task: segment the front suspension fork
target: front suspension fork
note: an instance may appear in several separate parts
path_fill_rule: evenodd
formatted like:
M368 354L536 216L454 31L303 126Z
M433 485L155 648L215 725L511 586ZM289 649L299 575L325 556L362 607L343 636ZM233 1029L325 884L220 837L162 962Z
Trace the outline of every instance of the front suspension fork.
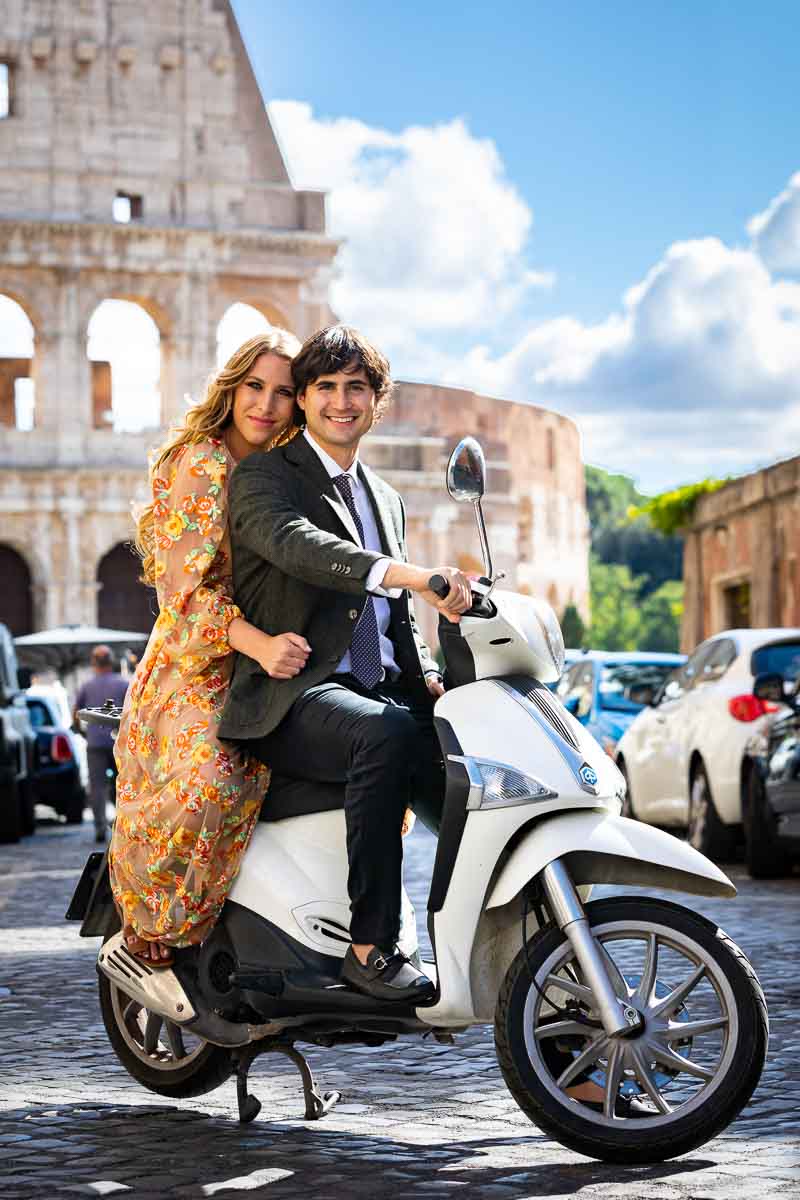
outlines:
M557 859L545 867L542 873L543 889L554 919L571 944L587 985L591 989L605 1033L610 1036L630 1035L640 1028L642 1019L637 1010L617 996L603 952L592 934L588 919L569 872L563 861Z

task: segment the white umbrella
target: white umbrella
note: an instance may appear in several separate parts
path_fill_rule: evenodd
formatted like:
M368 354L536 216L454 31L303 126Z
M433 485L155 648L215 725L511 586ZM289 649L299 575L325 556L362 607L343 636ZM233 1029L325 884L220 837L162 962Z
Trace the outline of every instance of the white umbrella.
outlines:
M89 662L91 651L97 644L118 648L120 652L129 649L139 653L150 635L142 632L111 629L96 626L75 624L61 626L18 637L14 641L19 662L23 666L39 670L47 668L63 672L72 670L78 666Z

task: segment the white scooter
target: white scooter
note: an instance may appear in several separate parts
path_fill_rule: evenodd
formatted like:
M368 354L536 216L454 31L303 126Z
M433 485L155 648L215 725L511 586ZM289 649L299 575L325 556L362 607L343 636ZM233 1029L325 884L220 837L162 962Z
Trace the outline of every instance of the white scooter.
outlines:
M105 856L92 855L67 916L82 921L82 935L105 937L98 959L101 1009L110 1040L121 1062L135 1079L163 1096L186 1097L210 1091L236 1072L240 1120L252 1120L261 1106L247 1091L247 1072L256 1055L273 1050L290 1056L302 1072L307 1118L321 1117L340 1096L320 1094L296 1043L378 1045L402 1034L430 1033L441 1043L474 1024L494 1022L499 1065L513 1098L534 1123L564 1145L594 1158L631 1163L658 1161L688 1152L726 1128L750 1098L762 1072L769 1029L763 992L747 959L719 928L692 910L661 900L619 896L587 902L593 884L638 885L708 896L735 896L735 887L715 865L672 835L619 816L625 783L612 761L545 685L562 674L564 650L559 624L547 603L497 590L480 507L486 473L480 446L469 437L458 445L448 465L448 491L475 506L486 566L468 615L441 630L449 690L436 702L435 721L447 771L446 799L428 903L428 925L436 963L422 966L437 983L435 998L423 1008L376 1001L339 983L340 966L349 942L345 828L341 800L309 783L276 780L217 926L200 948L178 952L174 971L150 971L126 952L110 894ZM418 951L414 912L404 894L401 948L411 956Z

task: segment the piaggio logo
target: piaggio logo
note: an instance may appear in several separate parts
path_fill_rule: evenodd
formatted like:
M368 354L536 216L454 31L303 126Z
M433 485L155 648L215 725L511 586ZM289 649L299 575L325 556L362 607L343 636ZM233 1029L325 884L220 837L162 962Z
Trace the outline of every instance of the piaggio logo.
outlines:
M584 763L579 770L579 774L582 782L591 787L595 787L598 782L597 771L588 764Z

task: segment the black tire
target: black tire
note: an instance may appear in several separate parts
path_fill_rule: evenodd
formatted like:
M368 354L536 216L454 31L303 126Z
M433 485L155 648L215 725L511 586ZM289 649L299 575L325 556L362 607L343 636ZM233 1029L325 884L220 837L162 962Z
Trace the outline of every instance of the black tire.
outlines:
M755 879L771 879L786 875L790 867L790 858L775 836L775 819L767 804L763 781L756 768L751 766L747 772L744 784L743 818L745 861L750 876Z
M587 1156L611 1162L634 1164L663 1161L690 1152L726 1128L749 1100L759 1080L766 1055L768 1024L766 1005L757 977L744 954L720 929L702 917L670 902L632 897L621 897L589 903L585 909L596 934L653 927L682 938L697 948L699 961L712 963L735 1007L734 1036L722 1035L724 1048L720 1057L725 1066L699 1089L690 1105L680 1105L671 1114L605 1119L568 1097L556 1081L564 1060L551 1041L539 1041L530 1030L532 1045L545 1047L534 1065L526 1044L525 1016L526 1004L537 1002L524 949L519 952L506 975L497 1001L495 1035L499 1063L506 1083L518 1105L541 1130L565 1146ZM529 943L530 968L541 986L546 985L548 965L567 943L562 932L550 924ZM553 1045L556 1061L549 1069L547 1047ZM681 1116L681 1106L690 1109Z
M621 755L617 761L617 765L625 781L625 792L622 803L621 816L631 819L637 820L638 818L634 807L630 782L624 758Z
M26 780L20 788L20 825L22 834L26 836L34 835L36 826L35 807L35 795L30 781Z
M82 785L77 783L63 807L63 812L67 825L78 825L82 824L84 811L86 804L86 796L85 791Z
M690 784L689 816L686 839L696 850L715 861L731 861L735 854L737 838L737 828L726 825L721 821L714 803L706 770L702 761L698 761L691 773Z
M214 1090L229 1078L233 1070L231 1050L195 1038L197 1045L186 1065L180 1066L180 1060L172 1060L176 1065L170 1066L169 1057L158 1066L149 1065L142 1053L136 1052L120 1026L120 1016L127 999L106 976L98 971L100 1008L107 1034L118 1059L133 1078L149 1090L170 1098L188 1098L206 1094Z
M14 773L7 769L0 773L0 844L11 844L19 842L21 835L21 807L18 782Z

